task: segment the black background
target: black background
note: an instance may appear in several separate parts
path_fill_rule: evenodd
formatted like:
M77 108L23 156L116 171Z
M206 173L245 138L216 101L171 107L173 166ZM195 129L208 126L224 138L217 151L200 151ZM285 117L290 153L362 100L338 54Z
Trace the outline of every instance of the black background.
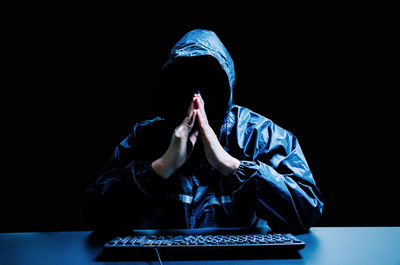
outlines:
M30 231L87 229L83 217L83 198L86 187L97 178L114 148L129 132L135 122L153 117L153 87L170 49L187 31L197 28L214 30L230 53L235 63L236 75L234 103L247 107L269 118L297 136L325 201L324 213L316 226L364 226L399 225L397 183L398 138L395 89L399 87L394 84L395 66L391 48L390 18L371 10L323 7L317 11L262 10L257 13L238 7L235 12L223 9L217 12L203 11L194 16L189 8L185 13L146 12L136 7L109 9L105 6L100 9L56 7L46 12L35 6L35 13L26 6L21 14L19 9L5 21L6 31L4 37L6 62L3 83L3 167L1 191L1 231Z

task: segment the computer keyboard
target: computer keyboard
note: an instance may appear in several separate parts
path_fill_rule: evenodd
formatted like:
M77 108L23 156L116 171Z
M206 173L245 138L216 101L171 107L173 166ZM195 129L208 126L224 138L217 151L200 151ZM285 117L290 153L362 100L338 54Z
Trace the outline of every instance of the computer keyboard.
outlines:
M224 234L216 235L150 235L132 236L118 237L108 242L103 246L106 248L218 248L257 247L280 247L296 249L302 249L306 244L291 234L287 233L285 234L242 234L226 235Z

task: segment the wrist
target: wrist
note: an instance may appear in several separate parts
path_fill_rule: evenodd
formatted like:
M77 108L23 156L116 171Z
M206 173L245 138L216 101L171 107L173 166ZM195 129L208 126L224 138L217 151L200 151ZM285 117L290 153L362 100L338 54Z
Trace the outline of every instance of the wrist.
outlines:
M214 131L209 125L206 125L202 127L201 136L203 144L206 149L212 149L216 147L220 146L219 140Z
M228 154L228 155L224 161L224 162L221 163L219 169L220 173L224 175L224 176L228 176L234 173L239 167L241 163L239 160L233 157Z
M171 166L171 163L168 162L166 158L162 157L153 162L151 165L155 173L159 176L164 179L168 179L174 172L176 170L175 167Z

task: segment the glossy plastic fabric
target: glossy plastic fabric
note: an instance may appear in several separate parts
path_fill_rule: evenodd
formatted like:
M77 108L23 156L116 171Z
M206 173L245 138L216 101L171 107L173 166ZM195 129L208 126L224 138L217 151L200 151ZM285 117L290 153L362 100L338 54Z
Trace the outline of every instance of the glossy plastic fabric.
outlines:
M103 226L118 227L124 225L143 228L175 228L268 226L274 230L301 232L307 231L321 215L323 206L320 192L317 187L296 137L263 116L248 109L232 103L232 94L235 78L233 60L214 32L202 30L195 30L186 34L173 48L165 67L177 58L207 55L216 58L227 75L231 93L227 114L219 134L220 142L230 154L241 161L239 169L230 176L223 176L204 159L199 162L185 165L176 171L167 181L157 176L151 167L151 163L162 155L168 147L172 131L166 126L165 118L159 117L135 124L131 133L117 146L113 155L100 178L87 189L87 215L89 222Z

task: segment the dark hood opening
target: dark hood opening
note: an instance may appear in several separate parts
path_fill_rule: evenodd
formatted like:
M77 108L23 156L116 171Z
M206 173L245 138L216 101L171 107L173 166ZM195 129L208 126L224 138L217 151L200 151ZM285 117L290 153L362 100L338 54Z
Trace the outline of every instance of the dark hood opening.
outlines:
M174 128L183 121L187 113L193 94L199 92L202 96L204 100L208 119L211 126L217 135L220 135L223 123L229 112L232 106L232 100L233 88L235 81L235 73L233 60L219 38L213 31L201 29L195 29L185 34L172 48L156 86L154 99L156 115L162 117L169 123L170 128Z
M220 129L229 108L231 96L229 81L226 73L217 60L217 59L209 55L203 55L191 57L177 57L164 68L156 86L154 99L156 108L157 115L163 117L173 128L179 125L186 116L190 103L194 93L200 93L205 103L205 108L210 125L216 133L218 135Z

